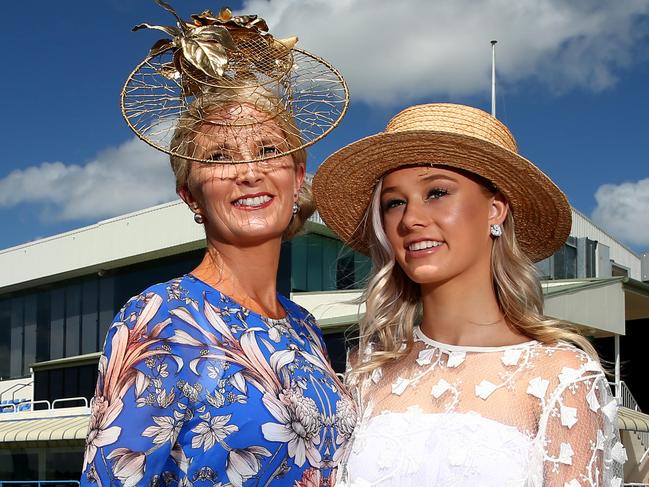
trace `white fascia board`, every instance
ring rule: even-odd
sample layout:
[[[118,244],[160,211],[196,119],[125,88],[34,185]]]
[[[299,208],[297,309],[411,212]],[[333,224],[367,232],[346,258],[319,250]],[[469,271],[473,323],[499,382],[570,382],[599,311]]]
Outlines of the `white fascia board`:
[[[602,286],[578,288],[571,292],[560,293],[546,296],[544,302],[544,313],[548,316],[567,321],[585,328],[596,330],[606,335],[625,335],[625,297],[623,283],[619,280],[610,280]]]
[[[203,247],[205,239],[203,227],[195,223],[191,213],[183,202],[176,201],[99,222],[93,225],[0,251],[0,293],[12,291],[82,275],[188,251]]]

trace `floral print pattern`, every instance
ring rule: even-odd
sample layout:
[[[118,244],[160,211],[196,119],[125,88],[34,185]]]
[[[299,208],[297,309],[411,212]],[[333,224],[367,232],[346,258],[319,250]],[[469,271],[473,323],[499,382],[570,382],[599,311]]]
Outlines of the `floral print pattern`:
[[[329,363],[321,333],[310,315],[294,303],[280,296],[280,301],[287,313],[286,319],[276,320],[263,317],[245,308],[193,276],[188,275],[164,284],[156,285],[130,300],[117,315],[109,331],[99,365],[99,377],[93,402],[81,482],[85,486],[155,486],[214,487],[260,485],[333,486],[337,465],[356,419],[354,406]]]

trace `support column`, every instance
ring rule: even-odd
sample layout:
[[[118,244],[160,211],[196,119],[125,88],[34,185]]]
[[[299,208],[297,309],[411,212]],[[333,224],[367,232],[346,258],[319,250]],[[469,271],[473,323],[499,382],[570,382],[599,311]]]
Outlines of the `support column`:
[[[615,361],[615,368],[614,372],[615,376],[615,396],[619,404],[621,404],[621,383],[620,360],[620,336],[616,334],[614,337]]]

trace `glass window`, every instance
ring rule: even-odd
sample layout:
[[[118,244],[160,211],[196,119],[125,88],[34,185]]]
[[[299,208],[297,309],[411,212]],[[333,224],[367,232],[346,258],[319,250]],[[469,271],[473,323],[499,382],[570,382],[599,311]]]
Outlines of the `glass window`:
[[[11,347],[10,370],[11,377],[19,377],[23,376],[23,338],[24,328],[23,305],[23,297],[15,297],[10,301],[12,302],[11,313]]]
[[[51,319],[51,291],[48,290],[42,291],[37,294],[37,321],[36,332],[37,336],[36,355],[36,361],[38,362],[45,361],[50,359],[50,337],[51,331],[50,327]]]
[[[307,241],[307,253],[308,257],[307,264],[307,291],[317,291],[322,290],[323,274],[323,255],[321,243],[317,235],[311,234],[306,235]]]
[[[63,397],[67,398],[76,397],[79,395],[79,374],[78,367],[68,367],[63,369]]]
[[[551,261],[552,257],[549,257],[535,264],[540,279],[552,279],[551,266]]]
[[[10,377],[10,362],[11,340],[11,299],[0,300],[0,379],[5,379]]]
[[[293,291],[302,292],[308,290],[307,283],[307,239],[305,234],[291,240],[291,269],[292,287]]]
[[[64,354],[65,330],[65,293],[64,288],[52,289],[50,294],[51,298],[51,303],[50,307],[51,311],[50,324],[50,359],[56,359],[63,358]]]
[[[565,272],[565,278],[569,279],[573,279],[577,277],[577,247],[570,245],[565,245],[565,263],[566,267]]]
[[[99,322],[98,343],[98,351],[102,350],[104,341],[109,327],[112,322],[114,317],[117,313],[115,298],[115,280],[113,276],[104,276],[99,279],[99,307],[98,318]]]
[[[351,252],[340,257],[337,262],[337,274],[336,285],[337,289],[353,289],[355,285],[354,264],[354,256]]]
[[[24,297],[24,310],[23,314],[24,326],[23,348],[24,352],[23,367],[23,375],[30,375],[30,367],[36,360],[36,345],[37,341],[36,337],[37,313],[37,298],[36,294],[29,294]]]
[[[98,351],[98,283],[96,279],[84,281],[82,285],[82,305],[81,328],[81,337],[82,341],[81,348],[81,355]]]
[[[80,284],[70,284],[66,286],[65,295],[65,357],[69,357],[79,355],[80,351],[80,336],[81,314],[81,288]]]

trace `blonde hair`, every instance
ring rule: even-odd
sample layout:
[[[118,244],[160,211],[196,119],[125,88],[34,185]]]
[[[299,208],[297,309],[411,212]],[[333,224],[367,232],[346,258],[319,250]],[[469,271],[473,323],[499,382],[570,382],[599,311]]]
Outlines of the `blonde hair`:
[[[420,320],[422,312],[420,286],[408,278],[395,260],[395,256],[383,227],[380,202],[382,179],[376,187],[362,224],[362,231],[369,244],[373,270],[361,300],[366,303],[366,312],[359,324],[359,352],[353,372],[355,376],[369,372],[408,353],[413,345],[413,329]],[[543,316],[543,296],[539,278],[533,263],[521,249],[516,241],[514,220],[510,210],[503,224],[503,234],[494,241],[491,259],[492,278],[498,304],[508,325],[515,331],[531,339],[546,343],[565,341],[576,345],[597,360],[597,354],[591,343],[566,322]]]
[[[299,131],[292,116],[284,107],[279,97],[264,88],[256,87],[240,87],[219,89],[214,88],[194,99],[180,116],[170,145],[175,154],[170,154],[170,164],[175,177],[177,190],[187,185],[193,164],[202,164],[182,157],[187,156],[195,150],[194,136],[199,125],[204,122],[206,116],[219,109],[238,104],[250,104],[255,110],[272,115],[270,119],[281,129],[289,149],[295,149],[303,145]],[[305,223],[315,210],[310,182],[305,179],[297,195],[298,213],[294,215],[283,234],[285,241],[301,233]],[[305,147],[290,153],[295,167],[303,166],[306,170],[307,155]]]

